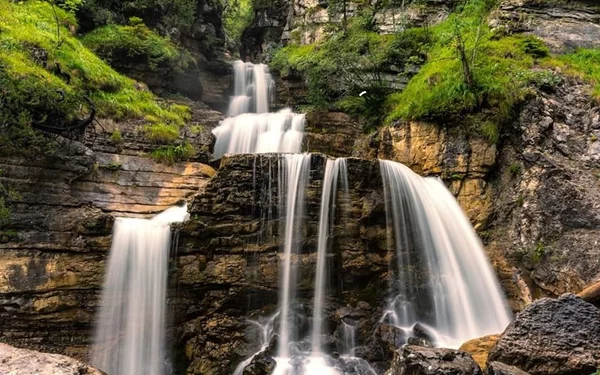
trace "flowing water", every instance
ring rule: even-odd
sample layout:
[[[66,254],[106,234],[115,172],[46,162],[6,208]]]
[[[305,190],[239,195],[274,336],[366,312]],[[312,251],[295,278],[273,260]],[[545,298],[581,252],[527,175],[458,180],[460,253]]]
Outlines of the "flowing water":
[[[175,206],[150,219],[117,218],[115,221],[106,277],[102,293],[101,306],[95,333],[91,364],[112,375],[128,375],[135,374],[162,375],[168,371],[166,351],[164,347],[165,337],[166,301],[168,261],[171,239],[171,223],[184,221],[188,219],[187,206]]]
[[[254,64],[237,61],[234,65],[234,95],[231,99],[228,111],[228,118],[224,119],[217,128],[213,130],[216,140],[213,156],[216,160],[227,154],[252,153],[299,153],[301,150],[305,118],[304,114],[295,114],[289,108],[273,113],[269,113],[275,88],[273,80],[266,65],[262,64]]]
[[[303,222],[307,215],[305,193],[311,182],[311,154],[301,154],[305,117],[288,109],[269,114],[275,85],[266,65],[238,62],[234,64],[235,83],[227,118],[215,129],[216,143],[213,157],[217,159],[228,153],[288,153],[269,160],[265,189],[268,211],[261,213],[263,225],[280,217],[281,250],[280,255],[278,312],[272,317],[248,321],[259,333],[256,353],[238,364],[233,374],[240,375],[258,354],[275,349],[276,375],[374,375],[378,374],[366,360],[357,357],[358,347],[367,337],[361,337],[355,321],[339,321],[337,327],[339,356],[332,355],[330,342],[325,342],[324,337],[332,337],[333,327],[327,327],[330,300],[336,301],[330,279],[342,277],[332,273],[330,267],[336,255],[332,245],[336,227],[344,230],[344,216],[336,217],[339,186],[348,193],[348,161],[342,158],[326,161],[321,192],[312,315],[305,312],[297,289],[299,263],[303,258]],[[468,339],[502,331],[510,321],[511,317],[497,280],[474,231],[455,199],[439,179],[419,177],[403,164],[379,160],[384,194],[388,244],[391,252],[389,297],[379,322],[394,326],[411,336],[424,331],[437,346],[456,347]],[[116,219],[94,350],[92,363],[112,375],[148,374],[163,375],[167,369],[164,342],[165,308],[168,256],[171,237],[170,223],[188,219],[185,207],[173,207],[151,220]],[[255,163],[253,189],[258,189]],[[276,348],[269,348],[276,335]],[[272,233],[265,231],[265,236],[273,237]]]
[[[392,324],[410,331],[417,322],[433,328],[436,344],[447,347],[456,347],[466,340],[488,334],[502,332],[512,318],[500,287],[479,240],[467,218],[452,195],[438,178],[422,178],[402,164],[380,159],[380,166],[386,198],[387,221],[396,256],[396,264],[392,265],[395,276],[391,288],[392,295],[385,319]]]

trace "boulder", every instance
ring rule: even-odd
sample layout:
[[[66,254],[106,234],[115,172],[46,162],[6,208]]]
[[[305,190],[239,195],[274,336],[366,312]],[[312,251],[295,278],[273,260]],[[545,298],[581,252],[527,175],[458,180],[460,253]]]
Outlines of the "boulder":
[[[490,375],[531,375],[524,371],[523,371],[516,367],[508,365],[498,362],[491,362],[487,367],[487,374]]]
[[[514,322],[510,324],[490,353],[487,363],[500,362],[517,367],[534,375],[576,375],[591,374],[595,372],[600,364],[600,310],[591,304],[586,302],[572,294],[566,294],[557,299],[543,299],[536,301],[519,314]]]
[[[396,352],[391,367],[384,375],[480,375],[482,372],[479,366],[468,353],[451,349],[437,348],[431,348],[407,345]]]
[[[105,373],[88,365],[66,356],[55,354],[50,354],[29,350],[16,348],[9,345],[0,343],[0,374],[23,375],[106,375]]]
[[[469,353],[478,364],[485,372],[487,360],[489,353],[495,345],[501,336],[499,335],[489,335],[482,337],[473,339],[468,341],[461,345],[460,350]]]

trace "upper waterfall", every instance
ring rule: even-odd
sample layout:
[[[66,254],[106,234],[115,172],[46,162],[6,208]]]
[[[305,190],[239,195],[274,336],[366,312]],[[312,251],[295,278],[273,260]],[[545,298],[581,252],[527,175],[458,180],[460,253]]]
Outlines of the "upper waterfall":
[[[263,64],[254,64],[237,61],[233,64],[234,76],[234,95],[231,99],[228,111],[228,118],[224,119],[218,127],[213,130],[216,140],[213,157],[217,159],[228,153],[266,153],[270,152],[287,153],[297,153],[301,151],[305,118],[304,114],[295,114],[288,108],[275,113],[269,113],[275,89],[274,81],[267,66]]]

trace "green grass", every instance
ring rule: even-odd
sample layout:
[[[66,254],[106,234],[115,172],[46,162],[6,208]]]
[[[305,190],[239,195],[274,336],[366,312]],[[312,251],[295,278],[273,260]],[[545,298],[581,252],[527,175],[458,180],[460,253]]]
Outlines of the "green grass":
[[[29,1],[17,3],[6,0],[0,0],[0,98],[6,110],[0,111],[0,123],[8,124],[8,131],[0,135],[0,153],[8,153],[28,148],[35,148],[45,152],[49,148],[33,129],[37,125],[43,124],[56,126],[73,124],[88,114],[90,109],[83,97],[89,97],[96,106],[98,116],[116,120],[137,119],[152,116],[167,125],[182,126],[189,117],[188,108],[170,105],[159,100],[150,92],[134,81],[118,73],[72,35],[77,25],[73,15],[57,7],[53,10],[49,3],[40,1]]]
[[[373,8],[364,6],[355,16],[348,19],[347,29],[340,25],[331,25],[332,33],[322,41],[308,45],[289,45],[277,51],[271,63],[272,68],[284,75],[299,74],[306,80],[308,88],[307,104],[318,109],[338,109],[364,119],[365,130],[378,124],[383,114],[383,106],[390,89],[380,74],[391,69],[402,74],[410,74],[404,70],[412,65],[422,63],[425,55],[424,51],[430,41],[428,29],[409,29],[395,35],[382,35],[374,30],[373,19]],[[366,95],[358,96],[362,91],[366,91]]]
[[[404,91],[391,95],[388,102],[390,110],[387,121],[423,119],[441,122],[464,121],[476,126],[478,131],[492,142],[497,142],[501,123],[510,119],[516,106],[528,95],[531,78],[530,69],[534,67],[536,60],[549,54],[547,48],[537,39],[527,36],[496,37],[485,21],[488,14],[495,2],[482,0],[469,0],[462,9],[452,14],[449,19],[441,24],[430,29],[435,42],[428,52],[427,61],[416,76],[412,78]],[[464,41],[474,80],[472,87],[467,84],[456,46],[456,35],[461,36]],[[471,115],[479,113],[483,108],[489,112],[485,117]]]
[[[196,152],[195,148],[189,143],[185,142],[184,144],[178,145],[163,146],[155,150],[151,153],[151,157],[157,162],[167,164],[173,164],[177,162],[189,159],[195,156]]]
[[[126,65],[132,62],[146,65],[149,70],[155,70],[159,67],[169,67],[175,64],[180,56],[180,52],[170,39],[159,35],[144,25],[141,19],[134,17],[130,19],[130,24],[125,26],[117,25],[109,25],[101,27],[85,35],[81,40],[86,46],[113,66]]]
[[[565,63],[573,70],[580,73],[583,78],[588,80],[594,87],[593,95],[600,100],[600,49],[580,49],[575,52],[558,57],[559,60]]]

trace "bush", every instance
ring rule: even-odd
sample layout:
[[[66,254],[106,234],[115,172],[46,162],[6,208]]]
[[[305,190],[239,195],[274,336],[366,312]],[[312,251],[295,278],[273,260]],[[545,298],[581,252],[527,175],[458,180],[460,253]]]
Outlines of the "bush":
[[[150,114],[165,124],[183,125],[189,116],[186,107],[168,105],[158,101],[152,93],[143,89],[134,81],[117,73],[73,36],[69,30],[77,28],[73,15],[59,8],[53,9],[49,3],[38,1],[17,3],[7,0],[0,0],[0,79],[0,104],[4,108],[0,112],[0,152],[4,154],[29,150],[48,152],[52,149],[52,143],[33,129],[44,125],[62,127],[77,123],[89,113],[90,107],[84,98],[88,97],[95,105],[98,116],[117,120],[142,118]]]
[[[82,20],[83,26],[83,31],[87,32],[101,26],[112,24],[126,24],[128,19],[132,17],[137,17],[143,20],[145,24],[154,29],[161,29],[164,33],[171,32],[174,28],[184,33],[189,31],[195,19],[197,4],[197,0],[145,0],[125,1],[103,0],[86,0],[80,10],[77,12],[78,18]]]
[[[157,34],[144,25],[141,19],[133,17],[130,21],[130,25],[126,26],[113,25],[109,25],[101,27],[84,36],[82,40],[86,46],[112,65],[114,66],[129,65],[131,62],[145,64],[150,70],[155,70],[159,67],[169,67],[175,63],[180,55],[179,51],[169,38],[162,37]]]
[[[240,47],[241,37],[244,31],[252,22],[254,18],[253,0],[223,0],[224,4],[223,16],[223,26],[229,43],[235,47]]]

